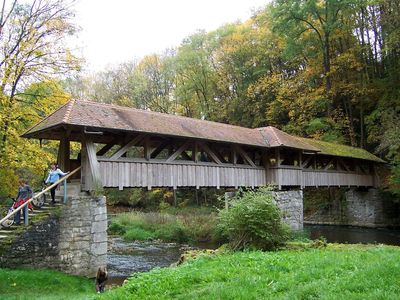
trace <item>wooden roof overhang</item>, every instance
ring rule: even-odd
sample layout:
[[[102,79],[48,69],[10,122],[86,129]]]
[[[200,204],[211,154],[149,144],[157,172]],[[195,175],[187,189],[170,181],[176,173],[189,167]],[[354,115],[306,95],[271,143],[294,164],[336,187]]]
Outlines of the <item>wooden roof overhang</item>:
[[[209,142],[227,146],[234,144],[257,149],[265,149],[269,147],[258,145],[227,142],[228,141],[214,140],[201,138],[180,136],[178,135],[172,135],[158,134],[150,132],[142,132],[130,130],[121,130],[106,128],[68,124],[60,124],[35,132],[27,134],[23,134],[22,137],[43,140],[62,140],[67,137],[69,141],[77,142],[81,142],[85,140],[89,137],[94,143],[105,144],[114,142],[117,143],[122,143],[128,139],[142,133],[144,133],[153,138],[181,140],[188,140]]]
[[[166,138],[198,140],[212,142],[225,145],[234,144],[260,149],[277,148],[287,148],[300,150],[304,153],[329,155],[343,157],[349,157],[382,163],[384,161],[363,149],[292,136],[278,129],[271,126],[253,129],[226,124],[143,110],[89,101],[71,100],[23,134],[22,137],[29,138],[55,140],[62,140],[66,138],[71,141],[83,142],[90,135],[92,142],[108,144],[119,138],[122,139],[142,133],[155,137]]]
[[[234,144],[260,148],[268,148],[276,146],[275,140],[262,133],[261,130],[202,120],[124,107],[88,101],[71,100],[23,134],[21,137],[41,139],[61,140],[67,137],[72,141],[82,141],[85,135],[90,135],[95,142],[106,143],[118,136],[133,135],[137,133],[145,133],[151,136],[167,137],[208,141],[217,143]],[[317,152],[318,148],[296,141],[288,145],[298,149]],[[287,134],[275,129],[281,133],[287,140],[296,139]]]

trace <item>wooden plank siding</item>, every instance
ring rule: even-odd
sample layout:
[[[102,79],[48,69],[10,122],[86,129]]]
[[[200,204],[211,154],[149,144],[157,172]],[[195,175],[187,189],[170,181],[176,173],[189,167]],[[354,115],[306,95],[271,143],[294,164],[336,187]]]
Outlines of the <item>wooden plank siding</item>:
[[[104,187],[119,187],[120,189],[124,187],[145,187],[149,188],[156,187],[216,187],[263,186],[266,182],[266,173],[264,168],[254,168],[235,166],[237,167],[209,165],[182,164],[137,162],[109,161],[105,161],[99,160],[100,172]]]
[[[267,183],[282,186],[297,186],[306,187],[335,186],[339,187],[356,186],[375,186],[373,175],[358,174],[353,172],[349,172],[332,170],[326,170],[304,169],[286,166],[281,166],[277,168],[270,168],[267,172]]]
[[[373,173],[369,175],[346,171],[328,170],[303,169],[298,167],[281,165],[277,167],[271,167],[267,169],[263,167],[254,167],[243,165],[232,165],[226,164],[220,165],[209,163],[198,163],[187,161],[175,161],[171,164],[164,161],[151,160],[149,161],[141,160],[137,161],[127,160],[112,161],[103,157],[98,157],[100,169],[100,176],[104,187],[117,187],[122,190],[125,187],[144,187],[150,189],[153,187],[171,187],[175,188],[182,187],[234,187],[236,188],[242,186],[252,187],[263,186],[267,184],[273,184],[279,187],[286,186],[311,187],[334,186],[344,187],[351,186],[363,186],[370,187],[375,185]]]

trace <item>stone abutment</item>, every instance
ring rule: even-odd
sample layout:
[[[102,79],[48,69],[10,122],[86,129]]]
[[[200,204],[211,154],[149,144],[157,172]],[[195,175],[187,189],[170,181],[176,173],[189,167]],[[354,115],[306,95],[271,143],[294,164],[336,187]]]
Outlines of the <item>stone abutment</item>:
[[[14,268],[18,267],[41,268],[55,269],[70,274],[94,277],[99,266],[106,266],[107,260],[107,219],[106,198],[81,195],[70,198],[67,204],[53,210],[49,216],[32,224],[19,235],[1,248],[0,266]]]

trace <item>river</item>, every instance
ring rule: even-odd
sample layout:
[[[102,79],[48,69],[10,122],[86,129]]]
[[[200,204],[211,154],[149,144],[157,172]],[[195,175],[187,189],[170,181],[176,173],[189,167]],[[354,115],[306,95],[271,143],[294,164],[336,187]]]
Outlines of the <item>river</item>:
[[[150,242],[126,242],[119,238],[112,238],[109,240],[108,263],[107,267],[109,275],[108,285],[120,285],[128,277],[137,272],[145,272],[157,267],[166,267],[178,261],[184,250],[179,244],[172,243]]]
[[[354,244],[361,243],[365,244],[372,243],[392,245],[400,246],[400,229],[376,228],[367,228],[351,226],[325,225],[305,225],[304,229],[311,239],[317,239],[324,236],[327,240],[327,242],[334,243],[345,243]]]

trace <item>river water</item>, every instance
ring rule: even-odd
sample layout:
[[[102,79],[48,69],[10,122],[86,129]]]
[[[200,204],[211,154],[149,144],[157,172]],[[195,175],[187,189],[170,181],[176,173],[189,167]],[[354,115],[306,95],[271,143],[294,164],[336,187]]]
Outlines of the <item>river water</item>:
[[[173,243],[149,242],[126,242],[119,238],[113,238],[109,240],[108,263],[107,267],[109,275],[108,285],[120,285],[128,277],[137,272],[145,272],[157,267],[166,267],[178,261],[184,250],[180,245]]]
[[[374,228],[366,228],[350,226],[324,225],[304,225],[305,232],[309,235],[311,239],[317,239],[321,237],[325,237],[328,242],[335,243],[345,243],[354,244],[361,243],[365,244],[372,243],[392,245],[400,246],[400,229]]]
[[[178,261],[181,255],[188,247],[173,243],[149,242],[125,242],[120,238],[110,238],[109,244],[108,259],[108,269],[109,275],[108,286],[121,285],[126,278],[137,272],[145,272],[157,267],[166,267]],[[400,230],[396,229],[378,229],[344,226],[322,225],[305,225],[304,230],[311,239],[317,239],[323,236],[328,242],[337,243],[379,243],[400,246]],[[199,248],[207,248],[211,245],[200,245]],[[215,244],[210,247],[215,248]]]

